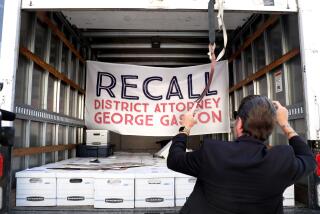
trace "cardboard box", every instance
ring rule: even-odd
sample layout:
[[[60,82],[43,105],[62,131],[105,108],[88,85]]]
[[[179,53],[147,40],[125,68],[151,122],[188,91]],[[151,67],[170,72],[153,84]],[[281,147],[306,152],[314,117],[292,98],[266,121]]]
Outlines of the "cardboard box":
[[[174,172],[164,167],[142,167],[136,168],[135,175],[135,207],[174,207]]]
[[[98,146],[107,146],[110,141],[110,132],[107,130],[86,130],[86,143],[87,145]]]
[[[292,186],[287,187],[283,194],[283,206],[295,206],[294,188],[294,185],[290,185]]]
[[[176,173],[175,178],[175,206],[183,206],[193,190],[194,187],[196,182],[196,178],[194,177],[179,173]]]
[[[16,206],[56,206],[57,202],[56,197],[56,176],[54,172],[43,169],[34,169],[32,170],[27,170],[21,171],[16,173],[17,182],[16,193]]]
[[[57,205],[60,206],[88,205],[94,205],[94,183],[95,171],[89,170],[88,171],[84,170],[60,170],[56,173],[57,179]]]
[[[94,189],[95,193],[94,202],[94,208],[134,208],[134,174],[127,170],[108,170],[101,172],[95,176]]]

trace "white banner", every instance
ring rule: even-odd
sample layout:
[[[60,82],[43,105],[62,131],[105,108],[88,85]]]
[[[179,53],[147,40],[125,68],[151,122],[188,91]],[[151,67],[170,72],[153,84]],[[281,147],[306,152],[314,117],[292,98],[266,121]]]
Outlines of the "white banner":
[[[165,68],[106,63],[91,61],[87,61],[87,67],[85,121],[88,129],[106,129],[120,134],[127,135],[156,136],[172,136],[177,134],[180,126],[179,121],[181,115],[192,109],[195,100],[202,92],[209,78],[210,68],[210,64],[189,67],[175,68]],[[195,116],[198,122],[191,130],[191,135],[195,135],[217,133],[226,133],[230,131],[228,104],[228,66],[227,61],[217,62],[212,83],[207,94],[198,105],[199,112]]]

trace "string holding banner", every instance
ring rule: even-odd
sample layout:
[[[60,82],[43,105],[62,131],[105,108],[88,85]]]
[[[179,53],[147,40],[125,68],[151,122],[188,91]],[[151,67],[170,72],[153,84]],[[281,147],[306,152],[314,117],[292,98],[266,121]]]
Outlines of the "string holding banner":
[[[204,98],[208,91],[212,82],[212,81],[214,74],[216,62],[220,60],[224,54],[227,43],[227,35],[223,17],[224,15],[223,0],[217,0],[218,10],[218,14],[217,16],[218,20],[218,24],[219,30],[223,31],[224,44],[223,48],[216,59],[214,51],[216,46],[215,41],[215,30],[216,17],[214,14],[214,8],[215,0],[210,0],[208,4],[208,12],[209,34],[209,44],[208,46],[209,50],[208,54],[211,61],[209,79],[203,91],[199,97],[195,102],[198,103]],[[191,110],[194,115],[197,111],[196,104],[194,109]]]
[[[214,8],[215,0],[210,0],[208,4],[208,12],[209,34],[209,47],[208,45],[209,50],[208,54],[211,61],[210,68],[210,72],[208,81],[203,91],[196,101],[194,102],[196,103],[200,103],[207,93],[209,89],[212,82],[215,70],[215,68],[216,62],[220,60],[223,56],[224,55],[227,43],[227,34],[224,22],[224,15],[223,0],[217,0],[218,12],[217,19],[218,17],[218,22],[219,30],[222,30],[223,32],[224,43],[223,48],[216,59],[214,51],[216,46],[215,41],[215,28],[216,18],[214,14]],[[170,146],[171,148],[172,141],[170,141],[166,146],[159,151],[160,152],[155,153],[155,156],[167,158],[169,150]],[[194,107],[191,111],[194,116],[195,116],[198,111],[197,105],[194,105]]]

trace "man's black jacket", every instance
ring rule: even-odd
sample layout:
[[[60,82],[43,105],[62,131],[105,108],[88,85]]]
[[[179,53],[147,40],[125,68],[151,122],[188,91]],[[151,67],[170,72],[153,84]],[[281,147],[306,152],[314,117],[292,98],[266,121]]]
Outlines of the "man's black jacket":
[[[197,177],[197,181],[193,191],[181,211],[181,213],[204,214],[283,214],[282,195],[285,189],[303,176],[313,171],[315,167],[315,161],[311,151],[301,137],[297,136],[293,137],[289,140],[289,145],[283,145],[275,146],[269,149],[260,141],[248,136],[243,136],[232,142],[226,142],[206,139],[199,150],[192,152],[186,152],[186,146],[187,136],[184,134],[179,134],[173,138],[167,161],[168,168],[178,172]]]

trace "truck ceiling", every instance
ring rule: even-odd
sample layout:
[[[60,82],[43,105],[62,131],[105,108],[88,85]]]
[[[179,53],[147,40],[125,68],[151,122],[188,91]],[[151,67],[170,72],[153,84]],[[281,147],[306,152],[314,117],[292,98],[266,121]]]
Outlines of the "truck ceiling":
[[[111,0],[106,1],[96,0],[89,0],[91,1],[83,0],[54,0],[56,1],[48,0],[22,0],[22,9],[32,9],[30,10],[38,9],[50,9],[54,10],[59,9],[73,9],[77,10],[82,9],[151,9],[162,9],[203,10],[207,10],[208,4],[208,0],[136,0],[132,1],[124,0],[119,0],[115,1]],[[297,5],[295,0],[241,0],[243,1],[235,0],[224,0],[224,6],[226,11],[232,11],[271,12],[297,12]]]

